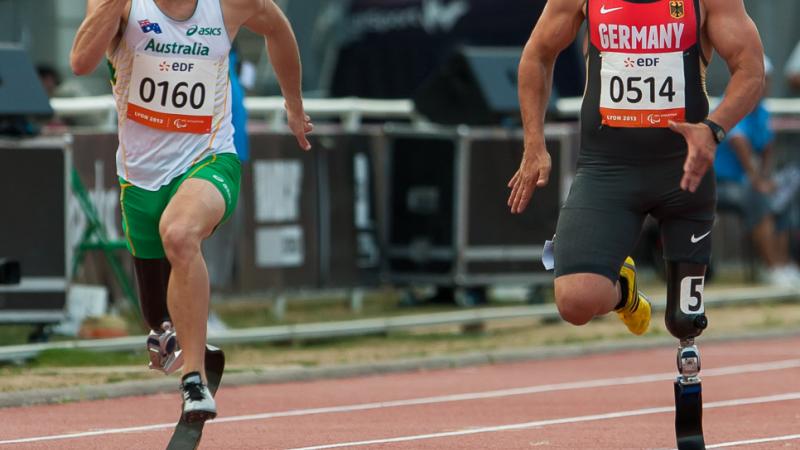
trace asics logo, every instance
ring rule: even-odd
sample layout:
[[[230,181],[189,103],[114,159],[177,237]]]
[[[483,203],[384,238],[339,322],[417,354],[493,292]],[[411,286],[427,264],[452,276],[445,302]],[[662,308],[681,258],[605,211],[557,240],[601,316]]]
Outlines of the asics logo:
[[[695,237],[695,235],[693,233],[690,239],[693,244],[695,244],[701,241],[707,237],[711,234],[711,231],[708,232],[698,237]]]
[[[613,12],[618,11],[623,9],[623,7],[617,7],[608,9],[604,6],[606,5],[602,5],[600,11],[601,14],[603,15],[608,14]]]

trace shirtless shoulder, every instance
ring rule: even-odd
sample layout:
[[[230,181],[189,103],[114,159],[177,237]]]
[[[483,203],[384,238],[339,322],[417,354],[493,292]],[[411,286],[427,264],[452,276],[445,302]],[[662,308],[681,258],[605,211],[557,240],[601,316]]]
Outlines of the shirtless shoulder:
[[[108,51],[109,55],[114,52],[123,36],[125,30],[127,26],[131,11],[132,7],[132,0],[127,1],[120,18],[120,23],[118,33],[112,41]]]
[[[222,7],[226,26],[228,30],[229,34],[232,38],[237,34],[239,29],[252,17],[264,8],[264,4],[273,0],[221,0]]]

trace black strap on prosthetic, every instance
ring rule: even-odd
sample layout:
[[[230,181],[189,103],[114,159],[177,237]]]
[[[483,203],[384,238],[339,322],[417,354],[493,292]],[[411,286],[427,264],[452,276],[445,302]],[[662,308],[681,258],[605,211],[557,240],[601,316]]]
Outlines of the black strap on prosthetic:
[[[706,266],[698,264],[667,262],[667,275],[668,283],[665,322],[670,333],[681,341],[677,361],[680,374],[674,384],[674,391],[676,412],[675,419],[676,441],[679,450],[705,450],[702,423],[702,387],[699,376],[700,364],[700,357],[693,340],[702,333],[708,324],[705,314],[703,291]]]
[[[134,265],[142,314],[148,326],[153,330],[160,330],[162,322],[170,319],[167,304],[167,289],[171,268],[170,264],[166,258],[156,259],[148,259],[134,258]]]
[[[665,318],[666,327],[672,335],[680,340],[692,339],[700,335],[708,324],[705,313],[703,293],[706,265],[687,263],[667,262],[667,302]]]

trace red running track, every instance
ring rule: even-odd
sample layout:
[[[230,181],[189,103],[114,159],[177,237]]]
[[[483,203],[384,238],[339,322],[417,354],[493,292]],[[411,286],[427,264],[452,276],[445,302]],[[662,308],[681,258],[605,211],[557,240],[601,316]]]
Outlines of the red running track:
[[[551,449],[674,449],[672,381],[675,375],[675,349],[667,348],[521,363],[322,381],[228,388],[223,384],[218,396],[219,419],[208,423],[200,449],[297,449],[301,448],[418,449]],[[800,338],[701,345],[707,448],[800,449]],[[178,393],[0,410],[0,449],[161,449],[166,445],[179,412]]]

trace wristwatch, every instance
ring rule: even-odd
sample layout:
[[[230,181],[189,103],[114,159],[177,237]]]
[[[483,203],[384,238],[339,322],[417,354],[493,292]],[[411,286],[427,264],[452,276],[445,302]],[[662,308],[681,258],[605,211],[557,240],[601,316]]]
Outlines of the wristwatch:
[[[702,123],[709,127],[712,133],[714,139],[717,144],[722,143],[725,139],[727,134],[723,127],[709,119],[705,119]]]

